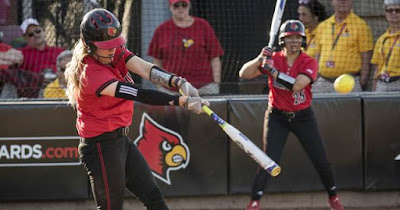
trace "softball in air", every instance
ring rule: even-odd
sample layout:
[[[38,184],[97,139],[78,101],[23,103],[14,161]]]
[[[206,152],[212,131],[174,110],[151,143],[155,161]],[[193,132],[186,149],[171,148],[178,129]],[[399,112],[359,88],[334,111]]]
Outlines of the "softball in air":
[[[348,93],[352,91],[354,87],[355,83],[355,80],[353,76],[349,74],[343,74],[336,79],[334,83],[334,88],[337,93]]]

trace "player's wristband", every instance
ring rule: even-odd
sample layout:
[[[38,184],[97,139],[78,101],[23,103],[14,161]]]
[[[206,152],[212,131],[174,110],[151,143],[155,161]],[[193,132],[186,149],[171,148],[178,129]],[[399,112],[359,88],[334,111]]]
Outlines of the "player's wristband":
[[[149,80],[155,84],[160,85],[167,87],[172,87],[171,80],[174,75],[164,70],[157,66],[153,66],[150,71],[150,75]]]
[[[278,82],[290,90],[292,90],[294,84],[296,80],[296,79],[286,74],[279,72],[277,78],[277,82]]]

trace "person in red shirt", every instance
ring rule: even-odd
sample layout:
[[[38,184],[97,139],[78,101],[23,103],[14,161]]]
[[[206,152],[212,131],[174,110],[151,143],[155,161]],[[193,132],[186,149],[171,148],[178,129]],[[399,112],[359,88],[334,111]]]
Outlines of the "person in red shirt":
[[[171,105],[184,107],[198,114],[203,113],[202,106],[210,104],[198,96],[198,90],[183,78],[174,75],[136,56],[125,47],[125,39],[122,34],[122,26],[116,17],[110,12],[104,9],[95,9],[85,14],[80,26],[81,38],[74,47],[72,59],[66,68],[65,75],[67,82],[67,94],[70,104],[76,108],[77,112],[76,128],[81,138],[78,151],[82,162],[89,176],[95,201],[98,209],[105,209],[122,210],[126,187],[150,210],[164,210],[168,208],[148,166],[146,161],[134,143],[128,137],[128,127],[132,122],[134,101],[155,105]],[[179,88],[183,96],[172,95],[154,90],[142,89],[137,87],[131,77],[129,72],[134,73],[158,85]]]
[[[311,160],[321,179],[329,198],[328,202],[332,209],[337,210],[342,210],[343,208],[336,193],[336,188],[333,171],[331,164],[327,157],[322,138],[321,138],[315,117],[311,106],[312,102],[311,84],[317,79],[318,62],[300,50],[306,43],[306,39],[304,26],[299,20],[288,20],[280,27],[279,43],[284,50],[275,53],[271,48],[265,47],[259,56],[243,65],[239,73],[240,78],[250,79],[261,74],[268,75],[269,94],[268,103],[268,108],[265,113],[263,140],[265,150],[267,155],[276,162],[279,163],[283,149],[290,131],[296,135],[307,154]],[[246,209],[251,210],[257,210],[261,207],[259,201],[263,194],[269,175],[265,170],[259,169],[252,186],[251,200]]]
[[[25,47],[18,49],[21,50],[24,57],[23,63],[20,65],[18,74],[21,81],[16,84],[18,91],[18,97],[23,97],[36,98],[40,96],[40,93],[47,84],[53,81],[56,77],[56,59],[59,54],[65,50],[60,47],[52,47],[48,46],[45,37],[44,29],[42,28],[37,20],[29,17],[28,19],[24,20],[20,26],[23,36],[27,43]]]
[[[20,49],[24,56],[24,61],[21,66],[21,69],[38,73],[46,69],[51,69],[55,73],[57,69],[56,66],[56,58],[64,49],[60,47],[52,47],[48,46],[45,37],[44,29],[42,28],[37,20],[32,18],[28,18],[22,22],[21,27],[20,25],[24,38],[28,45]]]
[[[155,31],[149,46],[147,54],[153,57],[155,64],[181,76],[186,78],[190,82],[200,91],[200,95],[207,94],[219,94],[219,84],[221,81],[221,62],[220,57],[224,52],[212,28],[208,22],[202,18],[194,17],[189,15],[190,4],[190,0],[169,0],[171,14],[173,18],[161,24]]]

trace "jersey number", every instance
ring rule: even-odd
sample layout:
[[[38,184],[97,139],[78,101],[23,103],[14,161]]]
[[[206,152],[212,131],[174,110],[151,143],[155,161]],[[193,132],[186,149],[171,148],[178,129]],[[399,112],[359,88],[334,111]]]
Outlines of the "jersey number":
[[[292,95],[294,99],[294,105],[298,105],[305,102],[306,100],[306,96],[304,92],[304,90],[299,91],[301,92],[294,92]]]

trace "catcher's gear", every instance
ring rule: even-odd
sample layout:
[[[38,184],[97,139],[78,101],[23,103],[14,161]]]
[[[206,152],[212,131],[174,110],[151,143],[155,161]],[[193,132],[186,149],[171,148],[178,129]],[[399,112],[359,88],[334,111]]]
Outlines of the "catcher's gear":
[[[279,41],[279,45],[283,48],[285,44],[284,37],[291,35],[299,35],[303,37],[302,46],[302,47],[306,47],[306,41],[305,28],[303,24],[298,20],[288,20],[282,24],[280,28]]]
[[[80,28],[81,37],[88,48],[88,53],[94,53],[97,48],[106,49],[110,49],[118,47],[123,45],[127,42],[122,34],[122,28],[120,23],[116,17],[110,12],[104,9],[94,9],[85,14],[81,23]]]

